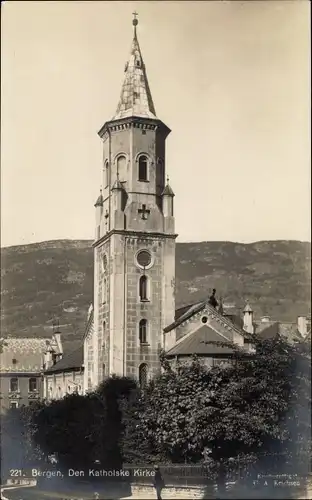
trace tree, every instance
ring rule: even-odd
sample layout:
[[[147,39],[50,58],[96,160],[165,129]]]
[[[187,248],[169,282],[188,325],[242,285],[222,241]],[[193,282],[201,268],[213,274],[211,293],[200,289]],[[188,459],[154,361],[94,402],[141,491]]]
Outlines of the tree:
[[[121,448],[121,454],[124,463],[130,464],[143,465],[160,463],[164,463],[166,460],[166,456],[153,446],[150,440],[148,440],[144,434],[144,429],[141,424],[140,414],[145,411],[144,404],[144,400],[142,392],[139,388],[135,388],[131,393],[127,399],[123,399],[121,403],[122,425]]]
[[[126,377],[120,377],[115,375],[107,379],[97,389],[96,393],[104,402],[107,409],[104,427],[104,433],[103,438],[105,442],[105,458],[108,468],[115,469],[122,467],[123,460],[122,445],[122,441],[125,424],[123,420],[123,413],[128,406],[133,394],[137,391],[137,384],[133,379]]]
[[[105,468],[117,469],[122,466],[121,442],[123,429],[122,416],[122,409],[123,401],[130,397],[131,392],[136,388],[136,384],[131,378],[113,376],[105,381],[94,391],[82,396],[75,394],[67,395],[63,399],[50,402],[34,415],[32,422],[34,440],[46,454],[57,453],[65,467],[80,468],[89,467],[98,460]]]
[[[26,468],[31,465],[38,464],[43,457],[42,453],[39,447],[34,444],[33,437],[33,428],[31,424],[33,416],[43,405],[40,401],[33,406],[23,406],[19,408],[11,408],[1,416],[1,447],[2,467],[5,476],[10,468],[15,468]]]
[[[262,340],[253,336],[255,354],[247,355],[234,344],[233,364],[226,368],[215,367],[211,369],[206,368],[195,357],[189,365],[181,364],[176,370],[172,370],[168,362],[163,363],[164,373],[149,385],[144,395],[144,410],[140,414],[141,425],[144,430],[144,435],[171,460],[175,462],[203,462],[219,480],[221,488],[224,483],[224,472],[254,462],[262,470],[284,470],[291,465],[298,467],[298,457],[300,453],[304,461],[309,456],[310,430],[310,406],[311,402],[310,381],[310,356],[302,345],[290,345],[281,337],[271,340]]]
[[[34,440],[44,452],[46,456],[52,453],[57,453],[60,459],[61,464],[66,468],[81,468],[88,467],[97,457],[94,456],[95,448],[101,434],[101,426],[105,409],[96,398],[91,395],[83,396],[76,394],[71,394],[60,400],[53,401],[43,407],[39,412],[35,414],[32,424],[34,429]]]

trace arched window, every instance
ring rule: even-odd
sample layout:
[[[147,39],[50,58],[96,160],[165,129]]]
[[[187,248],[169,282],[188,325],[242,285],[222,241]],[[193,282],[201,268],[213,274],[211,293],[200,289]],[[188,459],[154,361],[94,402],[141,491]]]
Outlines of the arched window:
[[[147,378],[148,370],[147,365],[146,363],[142,363],[139,367],[139,382],[141,389],[144,389],[146,387],[147,383]]]
[[[117,171],[119,178],[121,181],[125,179],[126,177],[126,157],[122,155],[117,158]]]
[[[109,184],[109,167],[108,162],[105,163],[104,174],[104,184],[106,188]]]
[[[140,344],[148,343],[147,342],[147,320],[145,319],[141,319],[139,323],[139,336]]]
[[[37,390],[37,379],[35,378],[30,378],[29,381],[29,392],[33,392]]]
[[[102,303],[106,303],[107,301],[107,282],[106,277],[103,281],[102,290]]]
[[[140,156],[139,159],[139,181],[146,181],[148,180],[147,175],[148,164],[147,157],[145,156]]]
[[[147,277],[144,275],[140,277],[139,284],[139,293],[140,301],[146,301],[148,300],[147,293]]]
[[[11,392],[15,392],[18,391],[18,378],[16,377],[10,379],[10,390]]]

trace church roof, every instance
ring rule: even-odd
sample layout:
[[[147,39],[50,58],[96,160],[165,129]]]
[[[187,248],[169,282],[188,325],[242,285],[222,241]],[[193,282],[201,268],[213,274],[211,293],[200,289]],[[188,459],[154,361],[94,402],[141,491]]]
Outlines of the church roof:
[[[48,338],[22,337],[20,338],[12,337],[4,338],[3,351],[0,355],[0,372],[5,373],[16,372],[30,373],[39,372],[43,369],[44,355],[51,345],[54,351],[58,352],[57,346],[53,342],[52,337]]]
[[[222,319],[223,323],[229,324],[229,326],[243,335],[245,333],[242,328],[243,323],[239,315],[227,314],[222,314],[216,309],[208,303],[208,299],[202,301],[182,307],[176,310],[175,317],[175,321],[163,329],[164,333],[166,333],[176,328],[196,314],[205,308],[207,308],[216,316]]]
[[[191,355],[202,355],[227,354],[231,354],[235,351],[230,347],[224,347],[213,344],[206,344],[205,342],[211,341],[216,342],[224,342],[224,336],[220,335],[214,330],[208,326],[202,325],[197,331],[186,337],[180,342],[172,348],[166,353],[166,356]]]
[[[85,330],[83,337],[83,340],[87,337],[90,332],[90,331],[94,325],[94,308],[92,303],[92,309],[90,305],[90,308],[89,306],[88,317]]]
[[[121,92],[120,98],[116,112],[112,119],[115,120],[132,117],[138,117],[156,119],[156,113],[151,94],[147,77],[145,65],[142,56],[138,40],[137,38],[136,27],[138,23],[137,19],[133,19],[134,31],[134,35],[131,48],[130,55],[125,67],[125,74]]]
[[[207,302],[206,301],[203,301],[181,307],[175,311],[175,321],[166,327],[164,329],[165,334],[178,326],[198,312],[204,308]]]
[[[241,329],[243,329],[243,327],[244,323],[242,318],[241,318],[239,314],[224,314],[224,317],[228,318],[234,325]]]
[[[46,374],[65,371],[69,370],[78,369],[82,368],[83,362],[83,344],[79,348],[70,353],[63,356],[63,358],[54,365],[45,371]]]

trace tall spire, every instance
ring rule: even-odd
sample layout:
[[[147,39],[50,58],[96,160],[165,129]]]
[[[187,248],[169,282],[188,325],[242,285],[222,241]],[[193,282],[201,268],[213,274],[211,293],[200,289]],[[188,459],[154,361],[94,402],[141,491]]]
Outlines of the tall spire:
[[[129,59],[125,67],[125,76],[119,102],[116,113],[112,119],[115,120],[133,116],[154,119],[156,118],[156,114],[149,86],[145,68],[137,37],[137,29],[138,21],[136,12],[133,12],[134,18],[132,22],[134,28],[133,39]]]

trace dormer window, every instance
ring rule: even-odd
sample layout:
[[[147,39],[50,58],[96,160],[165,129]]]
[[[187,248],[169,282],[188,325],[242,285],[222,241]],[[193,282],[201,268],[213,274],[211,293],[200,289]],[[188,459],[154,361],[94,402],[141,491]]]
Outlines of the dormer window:
[[[147,177],[148,171],[148,164],[147,157],[145,156],[140,156],[139,161],[139,172],[138,178],[139,176],[139,181],[148,181],[148,175]]]
[[[141,66],[141,64],[140,60],[137,60],[136,62],[136,66],[139,67]]]

